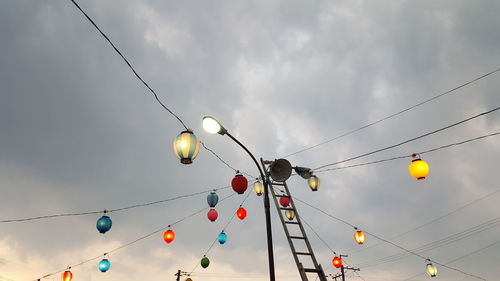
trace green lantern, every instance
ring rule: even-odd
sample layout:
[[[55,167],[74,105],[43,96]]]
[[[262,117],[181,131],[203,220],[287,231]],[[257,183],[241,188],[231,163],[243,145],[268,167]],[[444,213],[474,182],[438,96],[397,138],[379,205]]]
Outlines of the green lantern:
[[[201,259],[201,265],[203,268],[207,268],[209,265],[210,264],[210,260],[205,256]]]
[[[191,130],[187,130],[182,132],[174,139],[173,143],[173,147],[175,154],[182,164],[191,164],[198,154],[200,149],[200,142],[198,138],[194,134]]]

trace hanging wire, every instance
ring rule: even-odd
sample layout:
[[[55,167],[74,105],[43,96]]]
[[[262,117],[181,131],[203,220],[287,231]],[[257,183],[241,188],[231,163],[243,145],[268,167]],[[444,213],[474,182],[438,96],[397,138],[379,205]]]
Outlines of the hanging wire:
[[[377,153],[394,148],[425,137],[451,128],[469,121],[482,116],[492,113],[500,109],[500,106],[481,113],[452,124],[430,132],[401,142],[396,144],[379,149],[353,157],[343,160],[321,166],[319,167],[313,169],[316,170],[343,163],[364,157]]]
[[[155,201],[128,206],[114,209],[106,209],[105,212],[106,213],[118,212],[131,209],[159,204],[176,200],[195,196],[207,193],[214,191],[226,189],[231,186],[226,186],[226,187],[211,189],[204,191],[192,193],[191,194],[181,195],[171,198]],[[23,222],[37,220],[52,218],[64,217],[79,216],[94,214],[100,214],[104,212],[101,210],[97,211],[93,211],[76,213],[68,213],[48,215],[17,219],[0,220],[0,223]]]
[[[392,118],[396,116],[404,113],[429,102],[454,92],[460,89],[500,71],[500,67],[494,70],[479,76],[456,87],[452,89],[432,97],[423,101],[392,114],[373,122],[367,124],[356,129],[352,130],[340,135],[322,142],[305,148],[295,152],[287,155],[281,158],[286,158],[315,148],[333,141],[352,134]]]
[[[230,218],[223,228],[221,232],[226,230],[231,223],[234,219],[237,211],[235,211]],[[218,239],[217,236],[204,253],[203,256],[209,255],[208,254],[215,244],[217,241]],[[252,192],[250,189],[239,206],[239,208],[241,208],[249,196]],[[199,263],[196,263],[196,265],[194,267],[188,275],[188,276],[192,274],[197,268],[199,265]]]
[[[392,245],[408,253],[418,257],[426,261],[428,258],[423,256],[420,254],[412,251],[393,242],[374,234],[369,232],[364,229],[363,231],[367,234],[375,238],[384,242]],[[344,220],[334,216],[324,211],[319,208],[304,201],[296,197],[293,197],[294,199],[326,215],[331,218],[341,222],[349,226],[354,228],[354,225]],[[463,271],[459,269],[442,264],[432,259],[432,262],[439,265],[471,277],[482,280],[486,280],[486,279]]]
[[[357,167],[364,166],[381,163],[401,159],[405,159],[410,157],[414,154],[408,155],[403,155],[379,160],[375,161],[346,166],[326,169],[317,171],[314,172],[319,173],[330,171],[340,170]],[[437,151],[443,149],[461,145],[471,142],[495,136],[500,135],[500,132],[497,132],[489,134],[462,141],[445,145],[435,148],[415,153],[420,155]]]
[[[182,222],[210,208],[211,207],[205,207],[172,223],[165,227],[163,227],[129,242],[123,245],[106,252],[109,255],[124,248],[128,247],[138,242],[150,237],[171,227],[172,226]],[[69,266],[70,268],[74,268],[95,260],[102,258],[102,253],[101,255],[94,257],[76,264]],[[36,278],[32,281],[36,281],[40,279],[47,278],[56,274],[59,274],[67,269],[63,269],[45,275],[39,278]],[[233,193],[221,199],[219,202],[220,203],[231,197],[235,195],[235,193]]]

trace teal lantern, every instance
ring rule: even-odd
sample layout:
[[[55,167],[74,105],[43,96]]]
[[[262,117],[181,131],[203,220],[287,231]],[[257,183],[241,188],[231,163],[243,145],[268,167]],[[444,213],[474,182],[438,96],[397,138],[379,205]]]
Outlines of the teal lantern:
[[[103,234],[110,230],[112,226],[112,221],[109,216],[105,215],[102,216],[102,217],[98,219],[96,223],[96,227],[99,232]],[[106,215],[106,210],[105,213]]]
[[[207,196],[207,200],[208,204],[211,208],[215,207],[218,202],[219,198],[215,191],[213,191]]]
[[[209,259],[205,256],[201,259],[201,262],[200,263],[203,268],[207,268],[208,267],[210,263]]]
[[[200,142],[198,138],[194,134],[191,130],[187,130],[182,132],[174,139],[173,143],[173,147],[175,154],[178,158],[182,164],[191,164],[193,159],[195,159],[199,152],[200,148]]]
[[[217,238],[219,243],[221,244],[225,244],[227,241],[227,236],[223,230],[218,236],[218,238]]]
[[[109,270],[110,266],[110,263],[108,259],[105,258],[103,259],[99,262],[98,267],[101,272],[105,272]]]

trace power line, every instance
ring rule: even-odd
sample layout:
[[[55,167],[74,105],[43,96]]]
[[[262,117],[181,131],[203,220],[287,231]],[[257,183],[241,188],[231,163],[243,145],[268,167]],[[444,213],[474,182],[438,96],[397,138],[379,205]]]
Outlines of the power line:
[[[413,153],[409,155],[405,155],[397,156],[389,158],[363,163],[340,167],[335,168],[331,168],[323,170],[315,171],[315,173],[318,173],[330,171],[340,170],[357,167],[364,166],[381,163],[390,161],[412,157]],[[415,153],[420,155],[424,154],[437,151],[443,149],[464,144],[475,141],[494,136],[500,135],[500,132],[497,132],[489,134],[462,141],[445,145],[431,149]]]
[[[119,208],[106,210],[103,212],[109,213],[122,211],[136,208],[149,206],[163,203],[176,200],[195,196],[203,194],[210,192],[229,188],[229,186],[224,187],[212,189],[204,191],[192,193],[191,194],[181,195],[174,197],[145,203],[137,204]],[[45,219],[51,218],[66,217],[79,216],[95,214],[100,214],[104,211],[100,210],[98,211],[94,211],[75,213],[67,213],[48,215],[38,216],[25,218],[15,219],[0,220],[0,224],[1,223],[24,222],[29,221]]]
[[[172,226],[182,222],[210,208],[211,207],[206,207],[201,209],[174,222],[165,227],[163,227],[129,242],[121,246],[115,248],[105,253],[108,255],[122,249],[130,246],[136,243],[152,236]],[[73,265],[67,267],[72,268],[77,267],[92,261],[99,259],[103,257],[103,254],[95,257],[88,259]],[[63,269],[45,275],[39,278],[34,279],[34,281],[49,277],[62,272],[67,269]],[[219,203],[224,201],[229,198],[235,195],[237,193],[233,193],[225,197],[220,200]]]
[[[352,130],[340,135],[322,142],[305,148],[295,152],[287,155],[281,158],[286,158],[309,150],[349,135],[382,122],[389,119],[418,107],[427,103],[443,96],[454,92],[460,89],[500,71],[500,67],[494,70],[479,76],[458,86],[447,91],[437,95],[411,106],[392,114],[373,122],[367,124],[356,129]]]
[[[420,258],[427,261],[428,257],[423,256],[397,244],[367,231],[363,229],[364,232],[369,235],[374,237],[379,240],[383,241],[396,247],[402,250]],[[355,226],[347,221],[334,216],[324,211],[319,208],[304,201],[296,197],[294,197],[294,199],[326,215],[331,218],[341,222],[349,226],[354,228]],[[472,277],[477,278],[475,279],[485,280],[487,280],[483,278],[472,274],[470,274],[459,269],[448,266],[437,262],[438,261],[432,260],[434,263],[463,274]]]
[[[364,157],[380,152],[397,147],[410,142],[423,138],[428,136],[445,130],[451,128],[469,121],[474,119],[494,112],[500,109],[500,106],[493,109],[477,114],[473,116],[452,124],[430,132],[401,142],[396,144],[392,145],[370,152],[366,153],[353,157],[343,160],[321,166],[314,169],[314,170],[318,170],[327,167],[343,163]]]

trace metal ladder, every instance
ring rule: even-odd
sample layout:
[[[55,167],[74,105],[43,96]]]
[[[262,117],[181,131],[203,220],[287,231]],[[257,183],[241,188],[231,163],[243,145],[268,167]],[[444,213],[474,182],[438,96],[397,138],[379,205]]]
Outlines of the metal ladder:
[[[327,280],[324,272],[321,266],[317,261],[314,255],[312,248],[310,244],[294,203],[293,199],[285,182],[274,182],[268,177],[269,188],[279,215],[284,230],[300,275],[303,281],[308,281],[307,273],[316,273],[318,276],[320,281],[325,281]],[[297,252],[294,242],[295,241],[303,240],[308,250],[304,252]],[[305,268],[298,256],[303,257],[309,257],[313,264],[314,268]],[[285,196],[290,199],[290,203],[288,207],[282,207],[277,199]],[[288,210],[295,212],[295,216],[293,220],[288,220],[284,213]],[[296,236],[290,235],[290,229],[299,227],[300,235]],[[278,186],[284,190],[284,194],[278,194],[273,186]]]

